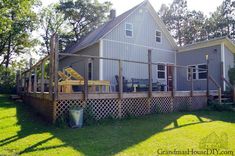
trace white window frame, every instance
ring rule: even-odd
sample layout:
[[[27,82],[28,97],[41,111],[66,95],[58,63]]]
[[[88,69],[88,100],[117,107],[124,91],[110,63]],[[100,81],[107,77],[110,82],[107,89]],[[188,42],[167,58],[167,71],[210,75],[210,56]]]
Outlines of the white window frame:
[[[199,71],[199,69],[197,69],[197,79],[200,80],[207,80],[207,78],[199,79],[199,73],[206,73],[208,71],[204,70],[206,71]],[[201,63],[203,64],[197,64],[197,68],[199,68],[200,65],[206,65],[207,67],[207,64],[205,63]]]
[[[155,42],[159,44],[162,44],[162,32],[161,31],[157,29],[156,31],[155,29]],[[157,42],[156,38],[158,38],[156,37],[160,38],[160,42]],[[160,36],[157,36],[157,32],[161,33],[160,34]]]
[[[190,81],[189,76],[189,70],[188,69],[193,66],[195,66],[196,70],[196,71],[192,73],[194,74],[195,73],[196,74],[196,78],[192,80],[208,80],[206,78],[204,79],[199,79],[199,73],[202,73],[206,72],[208,71],[201,71],[199,72],[199,68],[198,70],[199,67],[198,66],[202,65],[206,65],[206,63],[201,63],[203,64],[199,64],[187,65],[187,73],[186,71],[187,75],[187,80]]]
[[[131,23],[125,23],[125,36],[128,38],[133,38],[134,33],[133,28],[133,24]],[[131,31],[132,32],[132,36],[128,36],[126,32],[128,31]],[[131,28],[133,29],[127,29],[127,25],[131,25]]]
[[[93,80],[93,74],[94,68],[93,61],[89,61],[88,64],[88,80]],[[91,79],[89,79],[89,64],[91,64]]]
[[[156,66],[157,72],[157,80],[166,80],[167,78],[167,71],[166,64],[164,63],[158,63],[157,68]],[[165,74],[164,73],[165,77],[166,78],[159,78],[158,76],[158,72],[164,72]],[[164,71],[162,70],[158,70],[158,65],[163,65],[164,67]]]
[[[191,65],[187,65],[187,73],[186,71],[187,75],[187,80],[190,81],[192,80],[190,79],[189,78],[189,73],[190,75],[189,70],[192,66],[195,66],[195,69],[196,68],[197,68],[197,65],[195,64]],[[195,79],[193,77],[193,81],[194,80],[197,80],[197,73],[197,69],[194,70],[196,70],[196,71],[192,73],[194,74],[195,72],[196,76]],[[193,67],[193,68],[194,68],[194,67]],[[193,76],[193,75],[192,75],[192,76]]]

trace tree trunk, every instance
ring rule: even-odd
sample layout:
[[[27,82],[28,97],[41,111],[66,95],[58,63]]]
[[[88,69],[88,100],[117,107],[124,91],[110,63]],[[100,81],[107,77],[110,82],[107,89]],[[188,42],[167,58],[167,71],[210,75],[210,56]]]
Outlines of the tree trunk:
[[[8,68],[10,60],[11,44],[11,39],[12,41],[11,37],[12,39],[11,35],[11,31],[10,33],[7,47],[7,54],[5,55],[6,59],[5,67]]]

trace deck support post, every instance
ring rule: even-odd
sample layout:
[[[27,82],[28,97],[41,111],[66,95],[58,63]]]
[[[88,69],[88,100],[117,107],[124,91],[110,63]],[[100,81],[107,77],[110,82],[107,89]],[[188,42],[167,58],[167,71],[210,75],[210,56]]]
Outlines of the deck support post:
[[[193,67],[191,67],[190,70],[191,79],[190,80],[191,84],[191,88],[190,95],[192,98],[193,94],[194,87],[193,82]]]
[[[34,69],[34,81],[33,92],[36,93],[37,91],[37,65]]]
[[[54,84],[53,86],[54,80],[53,82],[54,78],[54,74],[55,76],[54,69],[54,58],[55,42],[55,38],[53,34],[50,40],[50,61],[49,68],[50,66],[49,75],[49,94],[51,99],[53,99],[53,88]]]
[[[90,58],[89,60],[89,58],[85,60],[85,65],[84,69],[85,67],[84,72],[85,70],[84,77],[84,100],[86,101],[88,98],[88,66]]]
[[[118,82],[119,84],[118,83],[119,89],[119,98],[122,99],[123,97],[123,64],[122,60],[119,60],[119,75],[118,80],[119,78]]]
[[[221,73],[220,77],[221,85],[222,90],[220,91],[224,91],[224,82],[223,77],[224,79],[224,73],[223,75],[224,71],[224,67],[223,69],[224,64],[222,61],[220,64],[220,75]]]
[[[32,79],[31,81],[32,74],[31,70],[32,66],[32,58],[30,58],[29,63],[29,74],[28,72],[29,76],[28,89],[29,94],[31,91],[32,93]]]
[[[149,98],[152,98],[152,52],[149,48],[148,53],[148,73],[149,87],[149,93],[148,94]]]
[[[233,103],[235,103],[235,85],[233,85]]]
[[[171,66],[172,70],[172,97],[175,97],[175,93],[176,89],[175,85],[176,81],[175,79],[176,77],[175,76],[176,66]]]
[[[59,42],[58,35],[56,34],[54,34],[54,43],[55,41],[54,46],[54,51],[53,49],[54,53],[54,100],[57,100],[58,98],[58,73],[59,59],[59,55],[58,57],[59,53]]]
[[[41,92],[43,95],[44,91],[44,78],[45,70],[44,66],[45,62],[43,61],[42,60],[41,69]]]

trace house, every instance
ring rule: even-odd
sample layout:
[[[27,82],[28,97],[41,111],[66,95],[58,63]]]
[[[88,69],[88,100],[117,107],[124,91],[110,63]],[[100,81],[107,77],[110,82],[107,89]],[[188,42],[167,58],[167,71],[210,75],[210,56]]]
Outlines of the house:
[[[229,69],[234,67],[234,59],[235,47],[234,43],[230,39],[226,37],[221,38],[213,39],[212,40],[204,41],[178,48],[177,57],[176,63],[179,65],[192,67],[199,68],[207,68],[207,62],[206,57],[208,57],[208,62],[209,74],[221,87],[224,91],[228,89],[228,85],[225,81],[229,81],[228,73]],[[207,85],[206,84],[207,76],[206,71],[195,70],[193,71],[194,87],[195,90],[206,90]],[[189,75],[188,71],[181,70],[177,72],[177,90],[190,90],[190,85],[186,82],[189,80],[188,75]],[[211,90],[216,89],[216,86],[210,82],[209,87]]]
[[[158,16],[154,9],[148,1],[144,1],[130,10],[117,17],[112,17],[108,22],[92,32],[79,43],[67,50],[67,52],[103,57],[122,59],[147,62],[148,60],[148,50],[152,49],[152,62],[158,62],[164,64],[170,64],[175,65],[176,61],[176,55],[177,45]],[[118,63],[106,60],[95,60],[90,62],[89,67],[89,79],[100,80],[110,80],[113,85],[116,85],[115,75],[118,75]],[[127,64],[123,63],[123,74],[126,79],[137,78],[144,79],[148,79],[147,65],[135,64]],[[60,69],[68,66],[72,66],[76,70],[82,75],[84,74],[84,59],[65,57],[60,62]],[[166,70],[164,66],[158,67],[160,68],[154,67],[153,74],[153,80],[156,81],[158,80],[165,84],[167,83],[166,76]]]
[[[153,82],[158,82],[165,85],[164,91],[173,89],[168,86],[172,86],[173,81],[171,79],[173,75],[176,79],[175,84],[177,90],[190,90],[189,74],[187,68],[174,70],[169,66],[164,65],[179,65],[206,69],[205,55],[209,55],[209,67],[211,76],[220,84],[222,84],[225,90],[226,84],[221,82],[221,72],[223,77],[228,80],[228,69],[234,66],[233,54],[235,51],[235,45],[227,38],[222,38],[198,43],[182,47],[178,47],[162,21],[159,17],[154,9],[149,2],[146,0],[145,1],[117,17],[115,15],[115,11],[112,10],[110,16],[110,20],[89,34],[82,40],[66,50],[67,53],[77,53],[77,54],[120,59],[136,61],[148,62],[148,50],[151,49],[152,55],[152,62],[159,63],[158,65],[153,65],[152,73]],[[110,80],[112,87],[117,84],[115,77],[118,73],[118,62],[100,59],[89,60],[88,67],[88,78],[91,80]],[[127,63],[123,63],[123,75],[127,80],[131,80],[133,78],[144,79],[148,79],[148,66],[143,64]],[[84,75],[85,63],[85,58],[69,57],[63,57],[60,61],[59,67],[60,71],[69,66],[73,68],[82,75]],[[206,90],[206,71],[200,71],[195,69],[194,74],[194,90]],[[214,84],[210,84],[211,89],[215,89]]]

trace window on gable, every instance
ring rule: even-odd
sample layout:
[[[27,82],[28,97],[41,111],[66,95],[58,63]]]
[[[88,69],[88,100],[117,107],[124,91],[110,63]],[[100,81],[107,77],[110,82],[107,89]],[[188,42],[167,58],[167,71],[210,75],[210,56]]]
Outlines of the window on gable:
[[[206,79],[207,77],[207,65],[205,64],[200,64],[202,65],[198,65],[198,79]]]
[[[133,35],[133,25],[130,23],[126,23],[125,26],[125,33],[127,37],[132,37]]]
[[[157,75],[158,79],[165,79],[166,69],[164,64],[158,64],[157,67]]]
[[[161,39],[162,35],[160,31],[156,31],[156,42],[161,43],[162,37]]]

